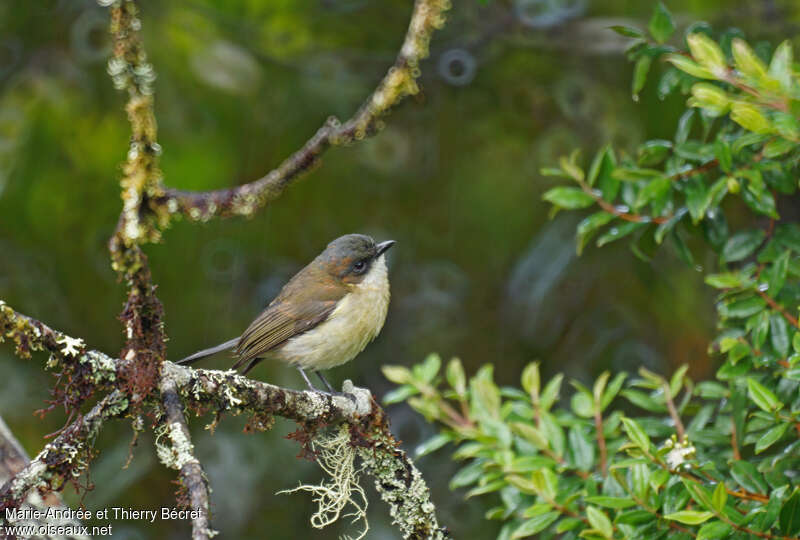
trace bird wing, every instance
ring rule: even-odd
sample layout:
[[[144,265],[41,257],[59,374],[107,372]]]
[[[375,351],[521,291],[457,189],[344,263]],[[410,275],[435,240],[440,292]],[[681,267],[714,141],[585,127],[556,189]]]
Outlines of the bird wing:
[[[244,332],[240,338],[235,352],[239,358],[234,365],[234,369],[255,359],[294,336],[302,333],[316,326],[325,320],[335,308],[338,299],[314,300],[308,300],[300,303],[294,302],[281,302],[279,297],[259,315]],[[250,363],[247,368],[248,371],[255,363]]]

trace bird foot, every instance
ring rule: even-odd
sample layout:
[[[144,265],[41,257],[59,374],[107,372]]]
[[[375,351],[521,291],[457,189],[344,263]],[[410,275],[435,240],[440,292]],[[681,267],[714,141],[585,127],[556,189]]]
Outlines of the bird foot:
[[[356,402],[356,398],[354,394],[350,393],[333,391],[334,392],[330,392],[319,390],[315,390],[320,394],[333,397],[337,396],[340,397],[344,397],[348,399],[355,404]]]

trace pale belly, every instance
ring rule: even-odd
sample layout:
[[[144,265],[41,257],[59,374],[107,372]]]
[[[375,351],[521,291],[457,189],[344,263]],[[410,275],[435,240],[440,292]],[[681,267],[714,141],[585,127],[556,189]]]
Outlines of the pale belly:
[[[304,369],[313,371],[331,368],[350,361],[366,347],[379,333],[385,321],[389,302],[389,289],[387,271],[383,255],[374,264],[367,278],[352,289],[325,321],[309,331],[291,338],[282,346],[272,351],[268,356]]]

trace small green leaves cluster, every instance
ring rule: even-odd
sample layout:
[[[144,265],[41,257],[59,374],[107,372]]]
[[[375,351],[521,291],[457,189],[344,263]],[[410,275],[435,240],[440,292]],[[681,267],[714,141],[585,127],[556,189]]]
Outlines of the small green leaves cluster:
[[[800,395],[792,381],[774,392],[753,376],[726,382],[708,381],[695,384],[688,376],[685,365],[668,379],[642,368],[636,377],[603,373],[590,388],[577,381],[569,381],[574,390],[567,400],[562,374],[543,382],[537,362],[528,365],[521,375],[519,387],[500,387],[493,381],[493,367],[489,363],[468,379],[459,359],[451,359],[443,371],[439,356],[433,355],[411,369],[400,366],[385,366],[384,375],[399,386],[384,398],[390,403],[406,400],[417,411],[440,427],[440,432],[416,448],[419,457],[451,444],[455,447],[453,459],[466,463],[449,482],[452,490],[466,489],[466,497],[484,497],[496,503],[486,511],[485,518],[500,522],[498,540],[531,537],[573,539],[661,538],[668,534],[680,538],[792,538],[800,532],[800,490],[796,476],[800,461],[800,443],[797,432],[800,421]]]
[[[717,34],[705,23],[692,24],[681,37],[667,8],[659,2],[645,32],[628,26],[612,29],[633,40],[626,54],[634,63],[632,90],[636,99],[656,72],[655,91],[661,99],[678,92],[687,98],[673,138],[645,141],[632,155],[606,146],[584,164],[577,151],[541,173],[566,179],[543,195],[555,212],[589,210],[576,229],[578,253],[592,242],[599,247],[627,237],[634,255],[648,261],[662,245],[670,246],[678,257],[705,273],[705,282],[717,291],[718,334],[708,349],[722,364],[713,380],[694,383],[683,366],[669,378],[641,369],[636,376],[602,374],[590,387],[572,380],[569,391],[561,374],[545,382],[536,363],[524,369],[517,387],[498,387],[489,363],[469,378],[457,358],[444,367],[435,354],[411,369],[388,365],[383,373],[399,386],[385,397],[388,403],[405,401],[441,429],[416,450],[420,456],[449,445],[463,465],[449,486],[492,502],[485,518],[499,521],[499,538],[619,539],[623,538],[788,539],[800,534],[800,225],[783,215],[800,179],[800,72],[789,43],[752,48],[737,29]],[[694,262],[699,255],[706,261],[710,250],[717,262],[704,269]]]

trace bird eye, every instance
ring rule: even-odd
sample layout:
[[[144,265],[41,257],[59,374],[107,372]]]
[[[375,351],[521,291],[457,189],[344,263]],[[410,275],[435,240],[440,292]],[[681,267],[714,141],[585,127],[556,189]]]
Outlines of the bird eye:
[[[367,265],[366,261],[362,260],[359,260],[361,261],[357,261],[353,266],[353,269],[354,273],[358,274],[363,273],[366,269]]]

